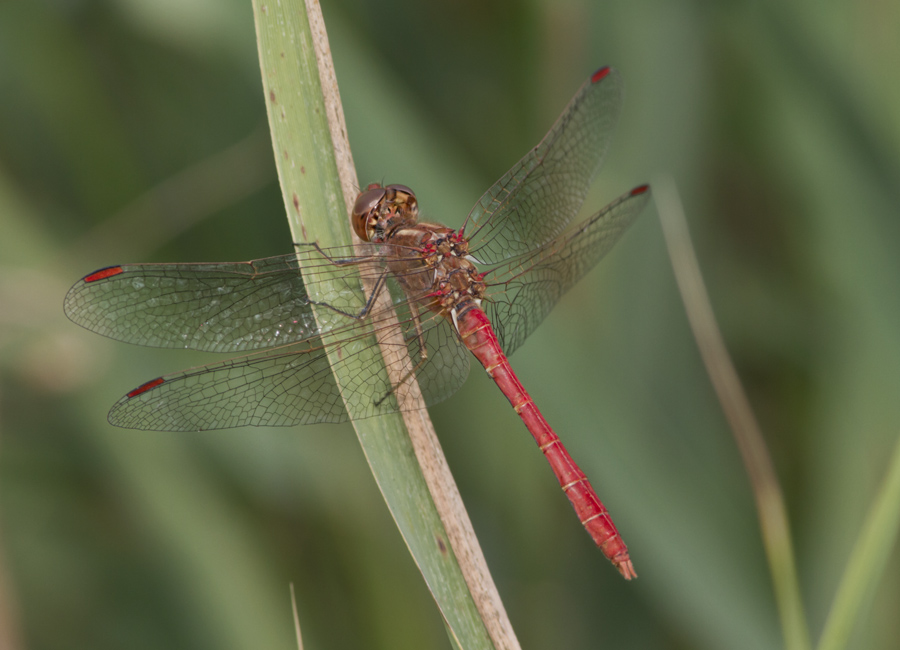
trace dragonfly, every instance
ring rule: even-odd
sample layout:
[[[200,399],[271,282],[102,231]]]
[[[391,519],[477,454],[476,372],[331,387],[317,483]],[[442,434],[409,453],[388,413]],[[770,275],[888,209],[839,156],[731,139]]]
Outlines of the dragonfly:
[[[468,374],[470,353],[486,369],[531,433],[583,525],[601,551],[626,579],[637,577],[628,550],[602,501],[515,375],[508,360],[563,295],[608,252],[646,205],[651,194],[647,185],[638,186],[574,227],[570,227],[604,161],[622,108],[622,81],[616,70],[604,66],[587,79],[542,140],[482,195],[458,230],[418,220],[418,202],[413,190],[403,185],[371,184],[358,195],[351,217],[354,232],[365,244],[325,249],[314,243],[297,244],[293,254],[240,263],[134,264],[111,266],[87,274],[67,292],[64,311],[74,323],[113,339],[157,348],[179,348],[244,355],[154,379],[128,392],[112,408],[107,419],[115,426],[147,430],[192,431],[246,426],[286,426],[364,418],[405,409],[403,394],[415,381],[426,405],[438,403],[457,391]],[[386,355],[372,355],[380,328],[399,330],[404,364],[392,378],[384,376]],[[349,386],[338,387],[331,365],[336,359],[351,378]]]

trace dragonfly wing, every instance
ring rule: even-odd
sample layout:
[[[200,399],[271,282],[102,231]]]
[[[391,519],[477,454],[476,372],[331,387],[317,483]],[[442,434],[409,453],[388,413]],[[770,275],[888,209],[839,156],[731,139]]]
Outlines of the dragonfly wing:
[[[120,399],[112,408],[108,417],[111,424],[127,428],[168,431],[192,431],[229,428],[248,425],[273,426],[345,421],[347,416],[324,349],[302,344],[282,349],[269,351],[172,374],[144,384]]]
[[[418,305],[412,308],[418,312],[420,327],[416,327],[408,303],[397,304],[398,317],[405,323],[404,334],[409,358],[416,369],[415,374],[426,404],[430,406],[445,400],[457,391],[465,381],[468,375],[470,354],[453,330],[447,320]]]
[[[344,376],[352,376],[348,408],[356,419],[377,414],[385,405],[390,405],[389,411],[399,411],[404,400],[403,394],[410,386],[409,378],[414,376],[426,405],[430,406],[448,398],[460,388],[467,378],[469,369],[469,352],[460,341],[447,320],[426,307],[427,296],[406,297],[396,280],[392,279],[388,281],[388,289],[394,300],[394,310],[379,312],[372,317],[372,325],[377,329],[396,327],[399,335],[395,340],[388,331],[381,338],[388,363],[397,363],[396,368],[391,373],[394,379],[400,381],[400,385],[393,387],[381,377],[375,378],[355,367],[353,359],[345,356],[337,363],[350,363]],[[390,354],[393,340],[405,348],[405,353],[395,358]],[[379,409],[372,410],[373,399]]]
[[[508,356],[512,354],[542,321],[562,295],[566,292],[608,252],[645,207],[650,197],[649,186],[642,186],[621,197],[586,221],[575,230],[535,251],[490,270],[488,274],[490,285],[483,309],[491,320],[501,346]]]
[[[277,426],[346,421],[349,412],[357,419],[399,411],[398,394],[404,387],[394,389],[385,371],[381,355],[372,356],[372,348],[377,345],[375,335],[358,330],[352,336],[331,344],[332,356],[341,367],[342,375],[350,378],[341,395],[334,379],[326,348],[318,338],[158,378],[135,389],[119,400],[110,411],[109,422],[127,428],[174,431],[208,430],[245,426]],[[448,398],[465,380],[468,368],[466,352],[442,319],[428,312],[417,327],[412,319],[401,320],[399,325],[427,405]],[[382,312],[373,323],[376,327],[386,327],[387,312]],[[410,371],[393,373],[408,380]],[[423,342],[428,352],[423,360],[421,353]]]
[[[352,253],[352,249],[325,252],[313,247],[300,252],[307,278],[327,276],[333,289],[327,294],[309,295],[295,254],[240,263],[192,264],[148,264],[115,266],[92,273],[75,284],[66,295],[64,309],[67,316],[76,323],[90,330],[114,339],[151,347],[185,348],[217,352],[238,352],[278,346],[308,339],[324,331],[353,325],[356,321],[346,314],[359,314],[364,300],[358,273],[345,267],[351,265],[362,273],[376,276],[382,272],[381,258],[372,256],[349,258],[336,265],[332,254]],[[311,301],[328,305],[326,325],[317,324],[310,305]]]
[[[618,73],[610,68],[603,68],[594,74],[581,88],[543,139],[484,194],[471,211],[463,228],[475,226],[469,233],[473,257],[485,264],[498,263],[541,246],[561,233],[583,205],[589,187],[599,171],[608,149],[620,114],[622,99],[622,84]]]

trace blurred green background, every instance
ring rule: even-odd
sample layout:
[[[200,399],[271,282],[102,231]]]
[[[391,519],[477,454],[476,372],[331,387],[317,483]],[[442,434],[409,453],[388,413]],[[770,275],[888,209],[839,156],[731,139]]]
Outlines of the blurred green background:
[[[133,348],[80,330],[61,313],[64,291],[87,271],[121,262],[244,260],[292,251],[271,157],[250,4],[239,0],[9,0],[0,6],[0,647],[33,649],[294,648],[288,585],[294,583],[307,648],[449,648],[442,621],[377,491],[350,426],[232,430],[189,435],[118,430],[106,424],[106,411],[121,394],[149,378],[213,360],[212,355]],[[817,639],[840,575],[900,429],[900,3],[880,2],[602,0],[445,2],[325,0],[324,11],[361,183],[398,182],[415,188],[426,217],[458,226],[480,193],[537,142],[582,81],[600,65],[615,65],[627,84],[623,117],[608,163],[587,203],[593,209],[663,172],[678,182],[717,316],[764,430],[785,490],[812,636]],[[507,401],[479,370],[453,399],[432,409],[434,422],[518,637],[525,648],[777,649],[781,635],[748,482],[688,329],[654,209],[648,209],[604,263],[568,295],[512,361],[523,382],[589,475],[629,545],[640,579],[627,584],[592,546]],[[900,638],[900,562],[896,551],[854,632],[853,648],[895,648]]]

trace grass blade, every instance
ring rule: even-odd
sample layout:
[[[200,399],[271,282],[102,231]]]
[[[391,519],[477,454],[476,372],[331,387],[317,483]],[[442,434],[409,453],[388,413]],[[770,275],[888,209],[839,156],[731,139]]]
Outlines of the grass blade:
[[[654,181],[658,210],[674,271],[691,327],[705,365],[742,457],[755,498],[766,555],[769,563],[786,649],[791,650],[806,650],[811,647],[799,586],[787,514],[780,486],[761,431],[740,382],[715,319],[689,235],[687,224],[674,181],[668,176]]]
[[[357,186],[324,29],[317,3],[288,0],[272,4],[257,0],[253,3],[267,108],[280,183],[295,241],[315,241],[325,247],[352,243],[347,216]],[[496,591],[425,410],[398,413],[353,422],[362,446],[382,494],[446,622],[452,642],[461,648],[507,648],[514,650],[519,647]],[[338,385],[353,379],[353,369],[345,367],[336,353],[329,356]],[[374,346],[372,364],[387,365]]]
[[[898,438],[885,481],[873,504],[854,548],[837,591],[818,646],[818,650],[839,650],[845,647],[864,601],[872,592],[877,582],[884,577],[883,569],[895,544],[900,524],[900,438]]]

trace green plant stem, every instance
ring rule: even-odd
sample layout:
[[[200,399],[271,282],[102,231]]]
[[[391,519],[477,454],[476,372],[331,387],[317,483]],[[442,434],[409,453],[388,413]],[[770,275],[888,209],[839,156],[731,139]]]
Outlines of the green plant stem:
[[[357,184],[321,13],[315,1],[283,0],[277,3],[253,0],[264,89],[279,178],[291,228],[296,241],[314,241],[325,247],[352,243],[347,217]],[[418,408],[409,405],[403,414],[390,414],[353,422],[376,482],[443,616],[452,642],[462,649],[499,648],[514,650],[519,647],[487,567],[421,401]],[[343,364],[339,350],[327,336],[323,336],[337,384],[341,390],[353,380],[354,369]],[[372,345],[365,367],[380,367],[395,387],[399,383],[390,371],[401,366],[404,360],[387,362],[388,353]],[[379,328],[378,341],[396,333]],[[417,399],[415,382],[411,382],[411,399]],[[406,349],[402,345],[384,346],[384,350]],[[361,287],[360,299],[371,290]]]
[[[884,567],[895,544],[900,526],[900,438],[898,438],[885,481],[868,514],[865,523],[854,547],[837,591],[818,646],[818,650],[840,650],[845,647],[864,601],[882,577]]]
[[[791,650],[807,650],[810,646],[809,631],[801,598],[787,514],[782,492],[762,434],[717,325],[692,244],[682,206],[673,180],[669,177],[663,177],[653,182],[661,222],[677,282],[691,327],[705,365],[742,457],[755,498],[766,555],[769,563],[786,649]]]

